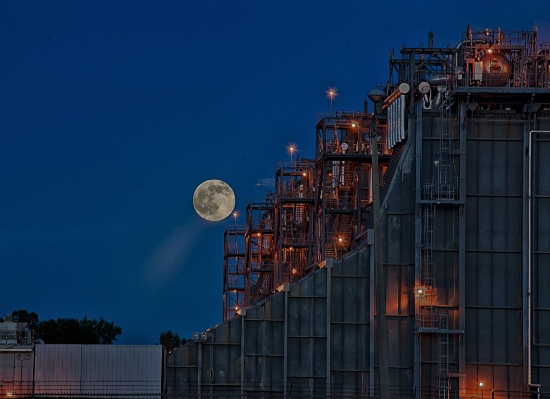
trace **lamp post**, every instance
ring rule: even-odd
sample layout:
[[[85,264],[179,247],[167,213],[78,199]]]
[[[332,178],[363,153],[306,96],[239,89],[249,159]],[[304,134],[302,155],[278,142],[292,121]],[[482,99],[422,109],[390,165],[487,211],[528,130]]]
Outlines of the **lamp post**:
[[[482,395],[482,399],[483,399],[484,395],[484,381],[479,381],[479,386],[481,389]]]
[[[331,115],[332,113],[332,106],[334,98],[337,94],[336,89],[332,88],[329,88],[327,92],[326,92],[328,97],[330,98],[331,110]]]
[[[384,98],[384,92],[377,88],[372,90],[367,94],[369,98],[374,104],[373,118],[371,122],[371,132],[370,136],[372,159],[372,180],[373,202],[372,210],[374,218],[374,256],[375,278],[376,306],[377,316],[377,332],[379,367],[379,375],[380,399],[389,399],[389,383],[386,330],[385,310],[386,306],[385,289],[385,277],[382,260],[381,232],[380,221],[379,175],[378,164],[378,152],[376,122],[376,105]]]

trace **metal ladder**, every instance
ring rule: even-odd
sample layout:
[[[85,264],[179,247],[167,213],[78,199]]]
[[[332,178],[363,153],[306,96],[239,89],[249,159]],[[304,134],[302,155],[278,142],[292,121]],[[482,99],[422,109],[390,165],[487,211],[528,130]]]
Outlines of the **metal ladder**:
[[[449,399],[450,382],[449,379],[449,335],[446,331],[448,328],[448,313],[439,313],[439,327],[440,331],[438,339],[438,363],[437,382],[439,395],[439,399]]]
[[[444,200],[454,200],[457,192],[455,185],[452,178],[451,150],[452,144],[450,122],[450,107],[448,103],[448,98],[446,98],[440,108],[440,119],[441,125],[439,141],[439,154],[437,164],[437,198]]]
[[[428,201],[428,202],[424,204],[423,221],[423,244],[424,244],[422,257],[423,275],[423,279],[422,281],[427,291],[431,291],[434,287],[433,266],[434,238],[435,224],[435,204],[433,201],[433,185],[427,183],[424,187],[424,199]]]

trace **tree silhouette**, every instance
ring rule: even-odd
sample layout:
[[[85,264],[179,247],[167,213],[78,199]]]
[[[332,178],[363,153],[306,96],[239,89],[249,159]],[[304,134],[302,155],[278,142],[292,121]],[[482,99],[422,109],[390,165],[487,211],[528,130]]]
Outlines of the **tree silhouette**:
[[[170,330],[160,333],[159,341],[162,346],[166,348],[167,353],[171,352],[175,349],[185,344],[188,340],[184,338],[180,338],[178,334],[175,334]]]
[[[115,325],[114,322],[108,322],[101,316],[99,320],[93,319],[88,319],[87,316],[80,320],[76,318],[66,318],[50,319],[40,322],[37,313],[19,309],[12,312],[12,321],[28,322],[27,328],[34,330],[36,338],[41,338],[46,344],[111,344],[117,340],[117,336],[121,335],[121,327]]]

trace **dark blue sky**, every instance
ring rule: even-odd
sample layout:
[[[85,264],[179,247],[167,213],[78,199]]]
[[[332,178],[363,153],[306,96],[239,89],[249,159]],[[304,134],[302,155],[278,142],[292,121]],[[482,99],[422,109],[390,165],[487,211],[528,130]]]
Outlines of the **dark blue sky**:
[[[300,156],[313,158],[315,113],[331,109],[324,90],[334,86],[338,91],[334,109],[361,110],[368,90],[388,80],[388,49],[427,45],[427,32],[433,28],[436,46],[456,45],[469,22],[475,28],[530,30],[537,24],[541,41],[550,41],[550,1],[443,1],[432,3],[410,0],[379,1],[206,1],[2,1],[0,5],[0,308],[2,314],[21,308],[37,312],[41,319],[64,317],[104,317],[123,327],[119,344],[155,344],[161,331],[170,329],[186,337],[222,321],[223,228],[234,220],[207,224],[192,210],[193,190],[206,179],[220,179],[232,185],[237,197],[237,209],[243,213],[248,200],[264,196],[269,187],[255,185],[274,176],[276,162],[290,160],[285,148],[291,143],[297,144]]]

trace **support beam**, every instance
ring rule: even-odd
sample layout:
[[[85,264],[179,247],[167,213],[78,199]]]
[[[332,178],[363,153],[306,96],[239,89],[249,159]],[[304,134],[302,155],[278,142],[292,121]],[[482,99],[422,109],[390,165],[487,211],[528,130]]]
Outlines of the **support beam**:
[[[459,202],[462,204],[458,206],[459,227],[459,238],[458,252],[459,269],[458,273],[459,277],[459,312],[458,316],[459,330],[465,331],[466,326],[465,319],[465,302],[466,288],[465,290],[466,279],[465,275],[466,271],[466,250],[465,246],[466,240],[466,159],[467,143],[466,139],[467,131],[467,117],[468,103],[459,105],[459,143],[460,147],[459,164]],[[465,350],[465,333],[459,336],[458,358],[459,366],[459,397],[466,397],[466,366],[465,361],[466,357]]]
[[[372,157],[373,212],[374,216],[374,236],[375,258],[375,284],[376,296],[377,318],[377,335],[379,362],[379,373],[380,399],[389,399],[389,385],[388,364],[385,307],[386,302],[385,293],[385,276],[382,258],[382,245],[381,238],[379,184],[378,155],[376,124],[376,103],[375,106],[371,139]]]
[[[414,110],[415,121],[414,126],[411,122],[409,125],[409,139],[415,139],[415,285],[421,285],[421,249],[422,245],[421,238],[421,207],[420,203],[421,197],[421,182],[422,160],[422,103],[418,102]],[[415,334],[414,345],[414,382],[415,396],[417,399],[421,397],[421,349],[420,334]],[[419,304],[415,303],[415,313],[418,314],[419,310]],[[411,128],[415,130],[411,136]]]

